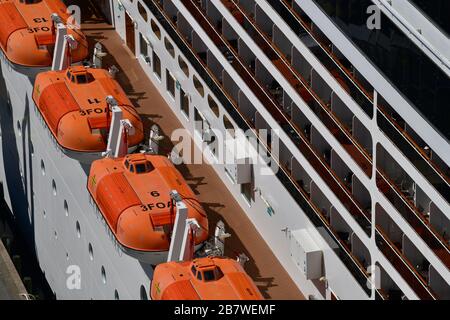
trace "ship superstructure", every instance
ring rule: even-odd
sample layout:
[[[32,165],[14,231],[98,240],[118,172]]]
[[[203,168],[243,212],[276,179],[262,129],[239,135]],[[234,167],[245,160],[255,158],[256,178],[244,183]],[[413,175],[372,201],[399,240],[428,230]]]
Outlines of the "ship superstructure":
[[[450,156],[447,103],[450,91],[448,38],[445,25],[423,1],[248,0],[243,1],[223,0],[197,1],[191,0],[120,0],[97,2],[154,84],[199,145],[207,148],[213,166],[285,269],[303,293],[311,298],[330,299],[445,299],[450,297],[450,250],[449,246]],[[269,158],[272,174],[261,174],[261,166],[242,165],[238,167],[215,162],[217,147],[215,133],[238,139],[238,130],[246,131],[250,138],[258,141]],[[273,130],[271,135],[260,136],[261,129]],[[446,1],[437,1],[445,8]]]
[[[196,196],[181,174],[167,157],[156,155],[156,151],[144,143],[144,125],[134,106],[111,72],[97,67],[87,59],[88,48],[86,39],[79,29],[69,29],[67,23],[69,13],[61,1],[4,1],[0,3],[0,14],[6,23],[0,27],[6,45],[2,46],[1,91],[8,95],[1,111],[1,143],[2,167],[0,179],[7,202],[27,243],[34,248],[39,264],[57,299],[148,299],[155,266],[168,260],[173,247],[178,247],[176,226],[195,222],[198,229],[191,239],[190,258],[205,245],[209,237],[208,218]],[[181,203],[186,202],[184,216],[180,219],[172,194],[180,195]],[[49,23],[44,29],[31,27],[29,21]],[[255,290],[253,295],[260,294],[251,279],[245,275]],[[27,41],[19,45],[16,33]],[[37,33],[33,42],[28,33]],[[184,256],[179,256],[175,261],[184,260]],[[17,127],[10,126],[17,121]]]

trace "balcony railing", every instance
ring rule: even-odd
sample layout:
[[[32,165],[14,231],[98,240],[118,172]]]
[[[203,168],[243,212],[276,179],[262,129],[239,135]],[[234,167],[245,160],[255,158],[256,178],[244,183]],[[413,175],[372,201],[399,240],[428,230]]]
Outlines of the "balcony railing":
[[[183,54],[220,102],[230,116],[240,128],[251,135],[251,138],[257,139],[262,147],[266,149],[268,154],[279,164],[279,160],[274,157],[271,152],[270,147],[266,145],[265,138],[259,136],[253,122],[245,117],[231,98],[226,93],[219,80],[215,78],[214,74],[196,53],[190,44],[179,31],[176,25],[166,13],[160,4],[158,0],[144,0],[145,4],[165,30]],[[342,240],[332,229],[329,224],[328,220],[312,202],[309,195],[296,181],[282,165],[276,173],[276,176],[316,228],[323,228],[330,237],[334,251],[365,292],[370,296],[372,291],[367,284],[370,278],[367,272],[357,258],[353,256],[347,247],[342,244]],[[376,298],[382,298],[377,289],[375,290]]]
[[[268,0],[269,4],[280,14],[288,25],[297,33],[300,29],[308,34],[316,43],[322,52],[320,56],[323,64],[338,81],[345,84],[341,87],[347,91],[368,115],[372,117],[372,106],[374,101],[372,92],[365,87],[365,85],[354,76],[354,72],[342,63],[332,50],[329,44],[325,44],[323,38],[314,31],[311,23],[307,23],[295,10],[289,2],[285,0]],[[379,126],[391,140],[405,155],[446,200],[450,202],[450,178],[442,167],[432,160],[425,150],[420,146],[388,112],[388,108],[378,103],[379,114],[383,116],[383,123]]]
[[[371,217],[369,213],[362,209],[345,185],[333,171],[328,164],[313,148],[300,128],[297,127],[282,110],[275,100],[255,78],[249,69],[243,63],[235,50],[222,36],[213,26],[204,13],[196,4],[190,0],[181,0],[184,5],[213,41],[218,48],[227,48],[229,53],[228,60],[241,77],[252,90],[264,106],[287,134],[302,153],[325,181],[348,210],[362,226],[366,232],[370,232]]]
[[[314,112],[321,119],[323,123],[336,138],[344,148],[366,174],[369,178],[372,173],[372,168],[370,156],[357,142],[349,131],[339,120],[333,113],[330,108],[313,90],[309,84],[292,65],[280,51],[267,35],[258,27],[253,19],[235,2],[231,0],[222,0],[222,3],[227,7],[230,12],[242,25],[260,48],[272,61],[274,65]]]
[[[438,299],[429,287],[426,281],[411,264],[408,259],[406,259],[404,255],[397,247],[383,232],[379,226],[377,226],[377,230],[375,236],[377,246],[379,249],[390,262],[420,299],[429,300],[434,300]]]
[[[448,242],[441,236],[438,233],[430,224],[423,215],[419,212],[415,206],[404,194],[394,182],[387,178],[387,175],[382,173],[382,172],[378,167],[377,172],[376,180],[378,188],[393,205],[400,214],[411,226],[416,232],[425,242],[441,261],[445,264],[447,268],[450,268],[450,250]]]
[[[253,87],[250,85],[251,89],[258,88],[263,91],[263,88],[256,83],[256,81],[245,67],[239,60],[239,58],[234,51],[234,48],[214,29],[197,4],[190,1],[185,1],[184,4],[200,24],[211,37],[211,38],[219,48],[228,48],[228,53],[234,56],[230,59],[234,68],[237,64],[238,66],[237,71],[240,71],[240,75],[244,75],[243,80],[251,80],[255,82]],[[277,111],[278,117],[274,117],[278,122],[282,121],[281,125],[291,125],[285,115],[283,115],[278,107],[266,92],[260,92],[258,96],[263,97],[263,102],[271,101],[272,106],[269,105],[269,111]],[[301,192],[304,197],[305,195],[295,181],[290,175],[287,170],[284,168],[278,172],[283,172],[286,178],[290,180],[296,190]],[[353,214],[356,212],[360,215],[354,215],[357,220],[360,220],[361,216],[366,220],[370,219],[356,206],[353,208],[359,211],[348,210]],[[309,203],[313,206],[313,211],[321,217],[321,219],[325,219],[325,223],[327,223],[327,218],[323,216],[317,208],[314,208],[314,204]],[[339,192],[336,192],[333,186],[333,182],[326,179],[331,188],[338,196],[343,195]],[[303,138],[302,141],[306,142],[301,133],[297,132]],[[407,259],[400,254],[400,257],[406,261]],[[328,171],[328,177],[332,176],[332,173]],[[348,248],[343,248],[344,251],[348,252]],[[340,189],[345,193],[345,187]],[[335,236],[333,237],[340,241],[342,240]],[[321,160],[317,155],[311,159],[318,158]],[[197,60],[204,65],[201,59]],[[349,204],[344,201],[342,202],[348,206]],[[324,173],[320,169],[319,173]],[[233,105],[233,107],[238,108],[237,106]],[[270,152],[270,148],[268,147],[268,151]],[[302,151],[302,147],[298,149]],[[297,129],[294,126],[293,129]],[[358,266],[358,262],[355,262]],[[334,232],[330,229],[332,233]]]

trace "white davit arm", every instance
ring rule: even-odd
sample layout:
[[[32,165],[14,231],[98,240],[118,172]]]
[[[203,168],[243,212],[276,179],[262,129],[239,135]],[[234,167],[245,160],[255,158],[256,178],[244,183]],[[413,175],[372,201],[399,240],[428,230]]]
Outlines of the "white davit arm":
[[[128,133],[133,134],[133,127],[128,119],[122,119],[123,113],[116,100],[111,96],[109,96],[105,99],[110,107],[112,115],[111,124],[109,130],[107,149],[103,154],[103,156],[111,157],[116,158],[125,156],[128,152],[128,146],[127,139]]]
[[[72,35],[67,35],[67,26],[63,24],[62,20],[58,15],[54,13],[51,17],[55,25],[56,35],[56,39],[53,58],[52,67],[52,71],[58,71],[63,70],[70,66],[71,62],[69,57],[70,51],[76,49],[77,45],[76,41]]]
[[[167,262],[168,261],[187,261],[193,259],[195,235],[200,228],[200,227],[196,219],[188,219],[188,210],[181,197],[175,189],[170,195],[174,202],[175,200],[176,210],[177,210],[173,230]]]

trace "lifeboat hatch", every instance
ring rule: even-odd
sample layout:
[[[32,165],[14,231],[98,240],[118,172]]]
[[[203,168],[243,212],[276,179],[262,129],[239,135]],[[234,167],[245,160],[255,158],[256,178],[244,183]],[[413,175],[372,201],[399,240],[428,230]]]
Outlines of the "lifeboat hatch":
[[[195,260],[191,268],[191,272],[194,278],[201,281],[205,282],[216,281],[222,278],[223,274],[220,268],[212,263],[202,264],[196,264],[197,260],[196,262]],[[203,260],[202,260],[202,262],[207,262]]]
[[[92,82],[94,80],[92,76],[87,70],[87,69],[83,67],[76,68],[72,67],[74,68],[69,68],[66,74],[66,76],[67,80],[73,83],[78,84],[84,84]]]
[[[149,173],[155,169],[151,162],[147,160],[144,156],[140,157],[126,157],[124,161],[124,166],[129,172],[137,174]]]

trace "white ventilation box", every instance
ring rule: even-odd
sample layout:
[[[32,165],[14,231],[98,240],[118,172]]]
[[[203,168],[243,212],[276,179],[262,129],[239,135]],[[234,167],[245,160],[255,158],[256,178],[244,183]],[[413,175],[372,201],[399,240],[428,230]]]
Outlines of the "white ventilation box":
[[[291,231],[290,236],[290,250],[292,259],[308,280],[313,280],[320,279],[323,275],[323,252],[315,242],[309,233],[306,229],[300,229]]]

